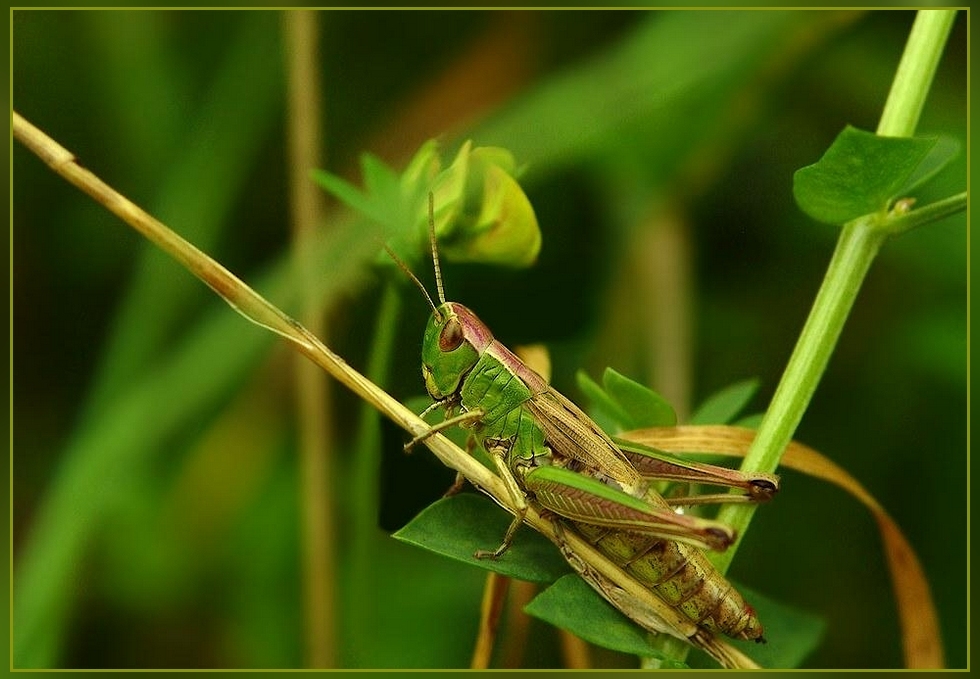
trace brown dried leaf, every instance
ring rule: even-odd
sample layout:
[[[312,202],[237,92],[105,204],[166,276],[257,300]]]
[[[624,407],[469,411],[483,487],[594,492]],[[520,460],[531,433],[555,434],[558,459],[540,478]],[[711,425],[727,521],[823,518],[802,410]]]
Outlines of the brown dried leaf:
[[[899,614],[906,668],[912,669],[943,668],[944,662],[938,619],[927,581],[917,556],[898,526],[877,501],[857,480],[841,467],[814,449],[794,441],[789,444],[781,460],[781,465],[829,482],[847,491],[871,511],[877,523],[883,541]],[[651,428],[624,433],[620,437],[676,454],[707,452],[743,457],[755,436],[755,431],[747,428],[723,425],[689,426]]]

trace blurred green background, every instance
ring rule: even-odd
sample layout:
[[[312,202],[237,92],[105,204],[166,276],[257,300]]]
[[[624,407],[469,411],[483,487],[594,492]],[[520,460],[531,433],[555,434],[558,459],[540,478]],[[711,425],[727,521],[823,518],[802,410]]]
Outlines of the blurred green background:
[[[556,387],[579,401],[573,373],[583,367],[596,378],[607,365],[663,391],[683,414],[716,389],[750,376],[761,379],[754,410],[765,409],[833,250],[837,230],[804,218],[791,199],[792,172],[815,161],[846,123],[874,130],[914,12],[327,11],[318,14],[325,168],[359,182],[358,155],[367,150],[399,169],[426,138],[438,136],[449,159],[462,140],[507,147],[526,168],[524,184],[544,233],[539,264],[524,272],[449,264],[444,273],[449,296],[475,309],[506,345],[543,342],[551,350]],[[13,152],[13,657],[14,667],[302,667],[306,661],[293,353],[269,334],[245,322],[200,283],[18,146]],[[83,164],[292,313],[300,306],[282,267],[289,237],[284,38],[280,11],[15,11],[12,36],[13,108],[78,155]],[[893,515],[920,556],[936,600],[950,668],[966,665],[966,218],[960,215],[904,235],[882,250],[797,437],[850,470]],[[423,449],[405,457],[402,432],[384,424],[379,468],[358,475],[352,450],[359,403],[335,383],[331,387],[334,468],[329,503],[336,528],[333,663],[347,667],[466,667],[473,644],[484,573],[401,544],[388,536],[444,491],[454,476]],[[759,512],[732,569],[733,576],[774,598],[824,617],[829,632],[807,667],[896,667],[902,664],[895,608],[875,523],[860,505],[837,489],[789,471],[778,499]],[[387,388],[402,401],[422,393],[418,353],[427,307],[407,286],[398,319],[380,308],[380,286],[364,256],[366,234],[332,202],[326,220],[337,246],[325,262],[330,346],[360,369],[377,326],[397,333]],[[966,16],[957,19],[918,130],[966,140]],[[560,668],[562,661],[553,628],[533,621],[523,665]],[[916,196],[920,205],[965,189],[966,151]],[[595,651],[593,662],[630,668],[636,659]]]

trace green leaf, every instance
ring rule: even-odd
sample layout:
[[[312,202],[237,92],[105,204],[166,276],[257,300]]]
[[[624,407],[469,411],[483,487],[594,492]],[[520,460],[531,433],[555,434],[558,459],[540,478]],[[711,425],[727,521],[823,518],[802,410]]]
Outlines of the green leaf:
[[[365,189],[363,192],[337,175],[321,170],[313,170],[311,174],[313,179],[323,188],[348,206],[383,226],[392,234],[404,234],[408,232],[412,222],[410,209],[403,198],[399,176],[380,160],[370,154],[366,153],[361,156],[361,163]]]
[[[372,154],[365,153],[360,156],[365,189],[372,205],[373,215],[395,235],[410,234],[414,223],[411,206],[404,199],[399,175]]]
[[[589,410],[589,414],[602,429],[607,432],[625,431],[631,429],[630,423],[631,419],[624,409],[604,391],[602,387],[590,378],[586,372],[579,370],[576,374],[577,385],[589,401],[592,406]]]
[[[765,628],[765,644],[748,641],[729,641],[764,668],[789,669],[800,667],[805,660],[819,645],[826,630],[825,621],[820,617],[774,600],[738,583],[737,588],[755,609]],[[699,652],[696,657],[692,655],[690,662],[692,667],[716,667],[715,662]]]
[[[374,202],[367,196],[350,183],[338,176],[323,170],[313,169],[310,176],[324,189],[349,207],[362,213],[380,223],[384,223],[384,215],[376,209]]]
[[[901,196],[907,196],[915,189],[929,181],[959,154],[961,146],[958,140],[947,135],[941,135],[936,138],[936,143],[896,195]]]
[[[847,125],[817,163],[800,169],[794,175],[794,196],[800,208],[808,215],[819,221],[832,224],[843,224],[861,216],[884,210],[892,199],[898,197],[936,145],[936,138],[905,138],[883,137]],[[927,169],[930,176],[939,170],[931,164]],[[942,165],[949,160],[949,156],[943,160]]]
[[[473,554],[478,550],[492,550],[499,546],[513,518],[484,496],[471,493],[462,493],[436,502],[425,509],[409,523],[392,535],[398,540],[418,546],[462,562],[518,579],[534,582],[552,582],[569,571],[569,567],[555,547],[541,535],[524,526],[516,532],[511,548],[496,560],[474,558]]]
[[[765,414],[761,412],[751,413],[741,417],[733,423],[736,426],[752,429],[758,429]]]
[[[366,192],[375,200],[400,196],[401,190],[400,177],[379,159],[370,153],[364,153],[361,157],[361,164]]]
[[[631,621],[599,595],[578,575],[570,574],[563,577],[532,600],[523,610],[529,614],[568,631],[585,640],[602,647],[639,656],[659,658],[669,663],[669,668],[684,668],[688,666],[665,657],[662,651],[650,644],[650,634]]]
[[[758,379],[749,379],[735,383],[716,392],[707,398],[696,410],[690,418],[690,424],[704,425],[709,424],[726,424],[732,421],[746,406],[758,390],[759,384]]]
[[[611,368],[606,368],[603,377],[603,383],[606,392],[630,418],[629,429],[636,429],[645,427],[674,426],[677,421],[676,415],[671,405],[658,394],[645,386],[626,377]]]

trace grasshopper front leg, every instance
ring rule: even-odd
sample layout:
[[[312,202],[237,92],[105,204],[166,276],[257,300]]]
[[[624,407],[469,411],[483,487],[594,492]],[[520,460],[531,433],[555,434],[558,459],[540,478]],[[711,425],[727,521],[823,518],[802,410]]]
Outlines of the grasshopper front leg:
[[[484,410],[475,409],[449,418],[431,427],[423,433],[416,436],[404,446],[404,450],[408,452],[417,445],[435,434],[458,425],[462,425],[466,423],[479,420],[484,416]]]

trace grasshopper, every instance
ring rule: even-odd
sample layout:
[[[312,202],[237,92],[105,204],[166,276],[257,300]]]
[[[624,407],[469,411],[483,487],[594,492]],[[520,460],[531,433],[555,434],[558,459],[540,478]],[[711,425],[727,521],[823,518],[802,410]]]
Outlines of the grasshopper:
[[[475,553],[478,558],[498,558],[507,550],[531,503],[558,517],[562,530],[572,529],[674,610],[678,610],[700,630],[717,631],[734,638],[762,641],[763,628],[753,609],[707,559],[703,549],[723,550],[735,540],[734,530],[722,523],[676,511],[674,507],[715,502],[759,502],[769,500],[778,490],[778,478],[768,474],[748,474],[725,468],[683,460],[641,445],[615,441],[569,399],[557,391],[498,340],[472,310],[458,303],[445,300],[432,216],[432,198],[430,194],[430,239],[439,305],[435,304],[419,280],[399,262],[423,293],[432,310],[424,332],[422,347],[422,373],[426,389],[434,403],[422,414],[443,407],[448,418],[406,444],[406,451],[436,432],[458,425],[472,430],[467,449],[471,451],[478,440],[486,450],[517,511],[499,547]],[[665,499],[650,484],[664,480],[697,483],[741,489],[743,494],[724,493]],[[610,587],[587,568],[574,568],[608,599]],[[561,550],[575,567],[575,555]],[[622,610],[624,603],[610,600]],[[454,490],[463,483],[459,475]]]

